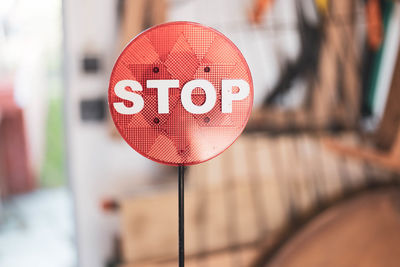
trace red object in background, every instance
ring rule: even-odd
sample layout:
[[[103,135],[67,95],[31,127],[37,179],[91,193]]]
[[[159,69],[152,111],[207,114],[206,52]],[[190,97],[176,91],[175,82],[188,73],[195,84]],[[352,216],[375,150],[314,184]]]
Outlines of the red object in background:
[[[373,50],[375,50],[379,49],[382,43],[383,39],[383,25],[381,12],[381,8],[379,0],[369,0],[366,4],[367,29],[367,37],[368,43]]]
[[[242,132],[249,118],[253,102],[253,85],[250,71],[244,58],[235,45],[226,37],[214,29],[190,22],[173,22],[159,25],[140,34],[128,44],[116,62],[111,75],[109,87],[109,106],[112,117],[117,128],[122,136],[131,147],[144,156],[157,162],[172,165],[190,165],[200,163],[210,159],[221,153],[231,145]],[[185,109],[182,103],[181,96],[182,87],[190,81],[199,79],[209,81],[215,89],[216,97],[216,102],[212,109],[202,114],[194,114]],[[114,104],[119,102],[128,107],[133,103],[122,99],[115,94],[115,85],[122,80],[136,80],[142,85],[143,91],[134,92],[143,97],[144,107],[139,113],[126,115],[117,112]],[[232,101],[232,113],[221,113],[221,81],[225,80],[244,80],[249,86],[249,93],[247,97],[237,101]],[[157,88],[147,88],[146,84],[147,80],[179,80],[179,87],[169,89],[169,113],[160,114],[158,109]],[[206,100],[205,92],[201,89],[195,88],[190,100],[196,105],[203,105]],[[238,93],[238,88],[232,87],[234,92]],[[129,91],[129,86],[123,89]]]
[[[29,165],[27,144],[26,140],[23,113],[23,110],[16,105],[13,98],[13,86],[9,83],[1,83],[0,86],[0,196],[7,196],[27,192],[33,189],[35,185],[34,179]]]
[[[252,9],[250,12],[250,21],[257,24],[260,24],[262,20],[263,15],[269,10],[270,10],[273,5],[275,1],[276,0],[256,0]]]

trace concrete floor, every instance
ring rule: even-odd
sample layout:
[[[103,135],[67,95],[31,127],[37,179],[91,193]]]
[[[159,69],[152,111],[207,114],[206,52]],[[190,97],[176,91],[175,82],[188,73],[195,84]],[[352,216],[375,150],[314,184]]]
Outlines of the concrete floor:
[[[0,266],[5,267],[24,267],[29,266],[52,267],[67,267],[76,266],[77,259],[74,237],[74,225],[72,207],[72,202],[70,192],[64,188],[57,188],[55,189],[43,189],[24,195],[19,196],[2,203],[2,207],[0,210]]]

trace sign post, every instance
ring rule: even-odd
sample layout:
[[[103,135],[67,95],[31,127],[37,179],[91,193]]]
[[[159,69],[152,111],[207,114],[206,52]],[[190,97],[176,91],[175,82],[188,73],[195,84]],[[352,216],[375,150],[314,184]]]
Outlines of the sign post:
[[[214,29],[190,22],[170,22],[153,27],[141,33],[126,46],[114,65],[109,84],[108,99],[110,112],[117,129],[126,142],[140,154],[154,161],[164,164],[178,166],[179,228],[179,266],[184,266],[184,166],[198,164],[214,158],[228,148],[239,136],[245,127],[251,112],[253,101],[253,85],[250,71],[244,57],[235,45],[226,37]]]

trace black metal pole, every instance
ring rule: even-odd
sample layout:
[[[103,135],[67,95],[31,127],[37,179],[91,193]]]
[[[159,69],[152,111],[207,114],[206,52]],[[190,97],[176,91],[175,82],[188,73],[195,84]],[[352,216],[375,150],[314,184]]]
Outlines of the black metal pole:
[[[184,167],[185,166],[182,165],[178,166],[178,196],[179,214],[178,218],[179,222],[179,231],[178,229],[179,235],[179,267],[184,267],[185,256],[184,249]]]

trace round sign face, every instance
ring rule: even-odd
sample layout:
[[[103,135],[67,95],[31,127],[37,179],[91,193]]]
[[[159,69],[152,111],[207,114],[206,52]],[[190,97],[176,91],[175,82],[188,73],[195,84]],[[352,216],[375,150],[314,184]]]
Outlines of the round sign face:
[[[191,165],[206,161],[221,153],[231,145],[242,132],[249,118],[253,102],[253,85],[250,71],[244,57],[235,45],[226,37],[214,29],[190,22],[173,22],[159,25],[144,31],[129,43],[116,61],[110,78],[108,99],[110,111],[114,122],[121,135],[131,147],[144,156],[157,162],[172,165]]]

